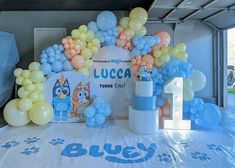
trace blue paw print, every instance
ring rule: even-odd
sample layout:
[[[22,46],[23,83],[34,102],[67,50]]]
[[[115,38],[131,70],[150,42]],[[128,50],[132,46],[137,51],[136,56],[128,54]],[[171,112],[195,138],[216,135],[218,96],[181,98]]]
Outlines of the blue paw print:
[[[31,155],[31,154],[39,152],[39,147],[34,147],[36,146],[29,148],[25,148],[23,152],[20,153],[26,155]]]
[[[212,159],[205,153],[201,153],[197,151],[193,152],[195,153],[191,153],[191,157],[195,159],[198,159],[202,161],[207,161]]]
[[[11,141],[7,142],[5,144],[1,145],[1,147],[6,148],[10,148],[18,145],[20,142],[14,141]]]
[[[219,153],[224,153],[223,149],[221,145],[211,144],[207,144],[208,149],[212,150]]]
[[[172,162],[172,159],[170,155],[166,153],[161,153],[163,154],[160,154],[157,156],[159,161],[161,162],[170,163]]]
[[[31,144],[39,141],[40,139],[41,138],[34,136],[36,137],[31,137],[30,139],[30,137],[23,141],[26,142],[27,144]]]
[[[52,139],[49,143],[53,145],[62,144],[64,144],[64,139],[58,138],[54,138],[56,139]]]

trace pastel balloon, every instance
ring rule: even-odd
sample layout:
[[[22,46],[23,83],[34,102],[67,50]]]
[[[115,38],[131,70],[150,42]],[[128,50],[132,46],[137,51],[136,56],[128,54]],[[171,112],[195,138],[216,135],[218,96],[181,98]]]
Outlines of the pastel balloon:
[[[16,79],[16,84],[18,85],[22,85],[24,78],[20,76],[19,75]]]
[[[199,91],[205,87],[206,83],[206,77],[202,72],[198,70],[194,70],[192,74],[191,74],[189,78],[192,82],[192,89],[195,91]]]
[[[136,31],[136,35],[145,36],[147,32],[147,29],[143,26],[142,25],[140,29]]]
[[[74,68],[79,68],[83,67],[83,66],[85,62],[84,58],[81,56],[78,55],[73,57],[72,56],[71,63],[72,64]]]
[[[162,47],[167,47],[169,45],[170,41],[170,37],[169,33],[168,33],[164,31],[160,31],[162,32],[157,32],[156,35],[158,35],[160,38],[161,39],[160,44]]]
[[[153,64],[154,62],[154,58],[150,55],[145,55],[142,60],[142,61],[146,63]]]
[[[43,63],[41,66],[41,71],[46,75],[50,74],[52,72],[52,68],[50,64],[48,63]]]
[[[22,84],[24,86],[31,84],[32,84],[32,81],[31,80],[27,78],[28,79],[23,79]]]
[[[176,45],[176,49],[179,51],[186,51],[186,45],[184,43],[180,43]]]
[[[18,92],[18,96],[21,98],[26,98],[29,94],[29,92],[24,88],[26,87],[23,87],[19,88]]]
[[[88,27],[91,31],[96,32],[99,30],[97,26],[96,22],[92,21],[88,23]]]
[[[22,98],[24,99],[20,99],[18,103],[18,106],[21,111],[28,111],[32,106],[32,101],[28,98]]]
[[[44,75],[42,71],[33,71],[31,74],[30,78],[33,82],[38,83],[43,81],[44,79]]]
[[[92,57],[92,53],[90,49],[86,48],[82,50],[81,55],[82,56],[86,59],[90,59]]]
[[[33,63],[30,63],[28,67],[30,71],[36,71],[40,70],[40,63],[36,62],[31,62]]]
[[[185,101],[189,101],[193,99],[194,95],[194,93],[192,89],[188,88],[184,88],[183,91],[183,98]]]
[[[55,61],[52,65],[52,70],[55,72],[61,72],[62,70],[63,64],[59,61]]]
[[[141,25],[144,25],[146,22],[148,18],[148,16],[147,11],[143,8],[139,7],[135,7],[137,8],[132,9],[129,15],[129,18],[132,19],[136,19],[140,21]]]
[[[119,24],[120,22],[120,24],[123,28],[127,28],[128,26],[128,22],[129,18],[127,17],[122,17],[120,20]]]
[[[203,111],[199,113],[199,124],[205,126],[215,126],[219,124],[222,118],[222,116],[221,111],[219,107],[213,104],[209,103],[205,103],[204,106]]]
[[[44,88],[44,84],[40,83],[36,83],[35,86],[37,90],[37,91],[42,92],[43,92],[45,87]]]
[[[23,70],[21,74],[22,77],[25,78],[29,78],[31,73],[29,70]]]
[[[29,123],[30,121],[28,114],[28,112],[26,111],[22,111],[18,108],[17,104],[18,106],[19,99],[14,99],[12,100],[6,104],[5,109],[4,107],[3,114],[4,118],[9,125],[17,127],[22,126],[23,126]]]
[[[21,76],[21,74],[23,70],[20,68],[18,68],[14,70],[14,76],[17,77]]]
[[[25,87],[26,91],[31,92],[35,90],[36,89],[35,85],[31,83],[31,84],[26,85]],[[37,87],[37,89],[38,89],[38,88]]]
[[[140,20],[137,20],[133,19],[135,20],[130,20],[129,24],[129,28],[133,30],[133,31],[137,31],[140,30],[142,25],[141,24],[139,21]]]
[[[29,111],[29,116],[32,121],[33,122],[38,125],[44,125],[51,121],[53,117],[53,109],[48,103],[41,101],[34,103],[30,110]]]
[[[39,92],[35,91],[33,91],[33,92],[29,94],[29,99],[33,102],[35,102],[39,100],[39,94],[40,96]]]
[[[100,13],[99,13],[96,20],[97,25],[100,30],[105,31],[106,31],[116,26],[117,22],[116,16],[115,16],[113,12],[109,11],[104,11]]]

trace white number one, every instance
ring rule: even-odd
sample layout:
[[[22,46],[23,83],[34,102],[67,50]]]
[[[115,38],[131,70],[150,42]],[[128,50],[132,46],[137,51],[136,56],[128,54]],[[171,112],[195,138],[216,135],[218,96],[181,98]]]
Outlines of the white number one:
[[[171,107],[170,109],[170,113],[172,116],[172,120],[167,119],[163,119],[163,128],[166,129],[176,129],[180,130],[185,129],[191,129],[191,121],[189,120],[183,120],[183,78],[179,77],[177,77],[167,83],[164,88],[165,95],[166,94],[169,98]]]

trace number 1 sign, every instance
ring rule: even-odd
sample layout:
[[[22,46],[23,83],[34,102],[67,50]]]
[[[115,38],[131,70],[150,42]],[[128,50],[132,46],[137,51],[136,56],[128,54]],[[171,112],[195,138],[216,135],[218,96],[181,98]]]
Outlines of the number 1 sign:
[[[180,130],[185,129],[191,129],[191,121],[189,120],[183,120],[183,78],[179,77],[176,77],[165,85],[164,90],[165,93],[169,98],[171,106],[170,111],[172,118],[173,119],[163,119],[163,128],[166,129],[176,129]]]

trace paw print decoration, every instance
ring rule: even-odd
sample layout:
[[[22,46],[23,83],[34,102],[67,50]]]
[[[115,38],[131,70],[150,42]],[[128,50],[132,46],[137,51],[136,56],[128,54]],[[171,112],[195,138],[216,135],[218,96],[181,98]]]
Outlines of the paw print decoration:
[[[212,159],[205,153],[203,153],[196,151],[192,153],[191,152],[191,156],[193,159],[197,159],[201,161],[208,161]]]
[[[26,142],[27,144],[31,144],[39,141],[40,139],[41,138],[34,136],[36,137],[30,137],[23,141]]]
[[[171,163],[173,161],[170,155],[166,153],[161,153],[163,154],[160,154],[157,156],[159,161],[165,163]]]
[[[64,144],[64,139],[58,138],[54,138],[56,139],[52,139],[49,143],[55,146],[55,145],[60,144]]]
[[[21,142],[14,141],[11,141],[7,142],[5,144],[1,145],[1,147],[5,148],[9,149],[7,148],[11,148],[16,146]]]
[[[36,147],[34,146],[30,148],[25,148],[23,152],[21,152],[21,154],[28,155],[34,154],[39,152],[39,147]]]

